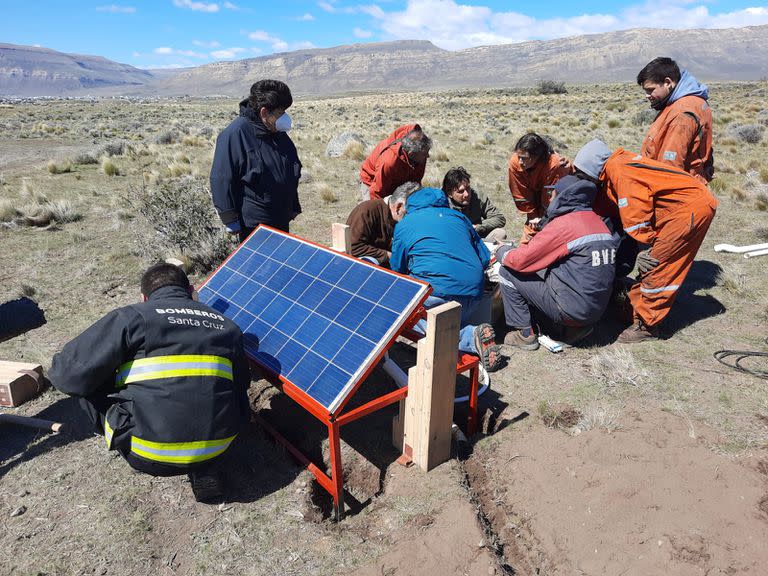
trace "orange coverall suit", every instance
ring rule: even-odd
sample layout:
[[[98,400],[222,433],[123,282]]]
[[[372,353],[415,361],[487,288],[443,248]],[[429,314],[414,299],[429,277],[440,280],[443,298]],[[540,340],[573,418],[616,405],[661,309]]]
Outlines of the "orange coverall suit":
[[[397,129],[385,139],[379,142],[368,157],[363,161],[360,172],[360,179],[362,183],[369,187],[370,199],[383,198],[392,194],[397,187],[406,182],[412,181],[421,183],[425,169],[425,164],[413,166],[402,149],[401,140],[410,132],[421,127],[417,124],[409,124]]]
[[[697,96],[689,95],[681,98],[661,110],[650,127],[641,147],[641,153],[644,157],[666,163],[689,173],[706,184],[713,178],[706,168],[711,161],[712,151],[712,112],[706,100]]]
[[[562,157],[555,153],[551,154],[548,159],[541,159],[529,170],[525,170],[521,167],[517,153],[513,153],[508,164],[508,185],[517,209],[526,214],[526,221],[520,243],[525,244],[536,234],[537,230],[529,224],[530,220],[543,217],[550,202],[551,190],[544,187],[552,186],[562,177],[571,173],[573,169],[570,163],[562,165]]]
[[[642,277],[640,282],[632,287],[629,294],[635,317],[640,319],[648,326],[655,326],[667,315],[686,276],[714,216],[718,202],[703,183],[687,173],[661,163],[619,148],[607,159],[600,178],[604,185],[605,197],[618,213],[625,232],[640,243],[652,245],[651,255],[660,261],[658,266]]]

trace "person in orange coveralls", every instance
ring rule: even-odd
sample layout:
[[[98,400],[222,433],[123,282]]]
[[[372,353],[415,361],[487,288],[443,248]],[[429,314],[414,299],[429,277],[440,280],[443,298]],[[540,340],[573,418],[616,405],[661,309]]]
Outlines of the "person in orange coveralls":
[[[546,213],[552,188],[561,177],[571,173],[572,169],[570,162],[553,151],[551,145],[542,137],[534,133],[528,133],[519,139],[508,164],[508,184],[517,209],[527,215],[521,242],[525,244],[536,234],[540,220]]]
[[[394,190],[403,183],[411,181],[421,183],[432,142],[430,138],[423,132],[419,124],[409,124],[398,128],[386,138],[379,142],[367,158],[363,161],[360,172],[360,201],[390,196]]]
[[[633,308],[634,323],[619,335],[619,342],[632,343],[658,337],[658,325],[668,313],[685,278],[715,214],[717,201],[701,181],[687,173],[668,165],[619,148],[612,153],[603,141],[593,139],[579,151],[574,161],[577,176],[593,181],[602,188],[594,209],[603,216],[618,216],[625,233],[637,241],[641,250],[637,259],[639,281],[629,290],[629,298]],[[613,214],[604,214],[605,209]]]
[[[648,63],[638,74],[637,82],[645,92],[652,108],[659,111],[644,139],[640,152],[644,157],[669,164],[691,174],[706,184],[713,179],[712,128],[712,111],[708,104],[708,90],[706,85],[701,84],[686,70],[681,71],[675,61],[667,57],[659,57]]]

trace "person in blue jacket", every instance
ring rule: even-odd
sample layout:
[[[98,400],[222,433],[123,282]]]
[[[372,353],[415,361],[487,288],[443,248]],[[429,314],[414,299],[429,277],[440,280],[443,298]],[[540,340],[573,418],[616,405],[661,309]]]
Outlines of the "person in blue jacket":
[[[291,119],[286,111],[294,102],[289,88],[284,82],[273,80],[260,80],[252,85],[249,97],[240,103],[240,115],[223,130],[217,139],[210,177],[211,191],[214,207],[228,232],[239,235],[242,241],[261,223],[288,232],[290,223],[301,211],[298,195],[298,185],[302,167],[296,148],[287,133],[291,126]]]
[[[409,275],[427,282],[433,287],[433,293],[425,302],[425,307],[430,308],[448,301],[455,301],[462,305],[459,350],[479,356],[486,370],[491,371],[501,368],[502,360],[500,346],[495,344],[495,332],[490,324],[471,325],[466,322],[480,302],[483,294],[484,280],[484,270],[490,262],[490,253],[466,216],[450,207],[443,191],[435,188],[424,188],[415,192],[408,198],[405,216],[395,228],[390,263],[392,270]]]

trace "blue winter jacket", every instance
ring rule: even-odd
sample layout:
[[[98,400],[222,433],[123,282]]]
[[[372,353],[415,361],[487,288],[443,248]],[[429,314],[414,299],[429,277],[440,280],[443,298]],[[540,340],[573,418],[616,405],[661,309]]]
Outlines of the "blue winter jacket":
[[[406,216],[395,227],[390,263],[393,270],[424,280],[432,286],[434,295],[446,298],[453,296],[482,297],[484,282],[484,271],[490,260],[490,253],[466,216],[450,208],[446,197],[442,190],[431,188],[423,188],[408,198]]]
[[[266,128],[254,110],[248,106],[248,99],[240,102],[240,116],[222,131],[217,140],[210,177],[212,200],[223,224],[239,222],[242,227],[253,228],[262,223],[287,231],[291,217],[301,212],[298,195],[298,185],[301,173],[301,164],[294,144],[285,132],[272,132]]]

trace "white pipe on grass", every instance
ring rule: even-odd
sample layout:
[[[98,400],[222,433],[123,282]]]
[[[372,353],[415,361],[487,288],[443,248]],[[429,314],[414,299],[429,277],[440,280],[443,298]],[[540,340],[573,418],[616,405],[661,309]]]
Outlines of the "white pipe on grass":
[[[713,247],[716,252],[724,252],[742,254],[750,252],[768,249],[768,243],[761,244],[757,244],[744,246],[736,246],[729,244],[718,244]]]
[[[768,254],[768,247],[764,248],[766,249],[762,249],[748,252],[744,254],[744,258],[748,258],[760,256]]]

